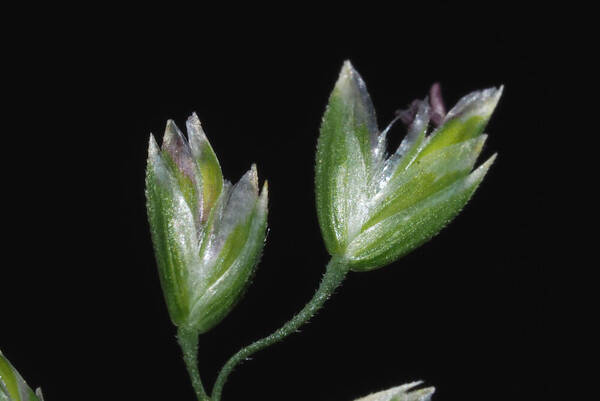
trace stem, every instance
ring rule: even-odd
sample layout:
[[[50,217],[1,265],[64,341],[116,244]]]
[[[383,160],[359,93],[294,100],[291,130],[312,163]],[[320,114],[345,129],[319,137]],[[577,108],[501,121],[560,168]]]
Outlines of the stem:
[[[205,391],[200,377],[197,364],[198,346],[198,332],[184,328],[179,328],[177,336],[180,346],[183,352],[183,358],[194,389],[197,397],[199,401],[210,401],[210,400]]]
[[[297,330],[301,326],[309,320],[319,310],[334,291],[341,283],[347,272],[347,263],[343,258],[334,256],[327,265],[326,271],[316,292],[312,299],[306,304],[302,310],[280,328],[271,334],[263,338],[240,350],[228,360],[221,370],[215,383],[212,394],[212,401],[220,401],[223,387],[228,377],[236,366],[253,354],[271,345],[280,341]]]

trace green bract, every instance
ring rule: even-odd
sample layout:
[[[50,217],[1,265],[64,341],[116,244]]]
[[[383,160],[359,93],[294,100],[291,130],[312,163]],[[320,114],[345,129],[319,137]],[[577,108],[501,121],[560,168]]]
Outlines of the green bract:
[[[352,270],[360,271],[373,269],[391,263],[414,249],[432,237],[459,213],[479,185],[496,156],[494,155],[474,171],[473,167],[486,139],[482,132],[502,93],[502,88],[474,92],[462,98],[445,117],[437,129],[428,134],[431,109],[427,100],[421,101],[406,136],[396,151],[390,156],[386,155],[386,137],[389,127],[382,132],[378,130],[374,107],[361,77],[349,62],[345,62],[323,118],[317,151],[316,166],[316,195],[318,218],[325,243],[330,254],[344,257]]]
[[[0,401],[43,401],[42,391],[38,388],[35,393],[33,391],[26,383],[17,371],[4,356],[0,353]]]
[[[223,179],[219,163],[202,129],[197,117],[194,113],[187,121],[188,140],[172,121],[168,121],[161,149],[151,134],[150,139],[146,179],[146,191],[148,215],[161,282],[170,315],[175,325],[199,333],[208,331],[222,320],[241,297],[254,271],[264,244],[267,221],[267,182],[259,195],[257,171],[254,164],[235,186]]]
[[[354,401],[429,401],[435,390],[435,388],[431,387],[409,391],[423,382],[418,381],[396,387],[360,398]]]

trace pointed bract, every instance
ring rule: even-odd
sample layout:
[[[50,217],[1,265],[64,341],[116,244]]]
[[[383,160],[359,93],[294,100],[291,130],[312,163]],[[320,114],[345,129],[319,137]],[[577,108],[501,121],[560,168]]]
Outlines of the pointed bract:
[[[372,147],[376,144],[378,132],[375,110],[365,84],[362,78],[349,61],[345,61],[334,89],[334,94],[338,96],[343,105],[343,112],[345,116],[343,123],[349,134],[354,134],[359,143],[364,156],[368,164],[369,154]]]
[[[198,250],[199,244],[197,226],[192,212],[173,174],[164,164],[162,158],[152,156],[152,142],[151,140],[146,177],[146,195],[148,216],[161,283],[169,311],[174,324],[182,325],[189,310],[190,295],[186,283],[189,271],[185,266],[196,265],[199,257]]]
[[[428,126],[430,119],[430,108],[426,100],[420,102],[413,120],[409,126],[407,135],[400,144],[397,151],[388,159],[389,167],[388,177],[384,177],[385,181],[384,185],[386,185],[389,179],[396,177],[407,169],[414,160],[420,150],[426,135]],[[381,190],[383,186],[379,184]]]
[[[183,195],[193,214],[197,225],[199,225],[205,214],[204,200],[202,196],[202,179],[195,161],[193,157],[187,140],[172,120],[168,120],[163,139],[162,149],[163,159],[171,171],[171,173],[176,180],[179,189]]]
[[[392,178],[379,194],[377,200],[370,209],[370,217],[362,229],[366,229],[379,221],[411,206],[449,185],[458,179],[467,175],[472,169],[483,147],[486,136],[482,136],[464,142],[447,147],[433,154],[428,155],[417,164],[412,165]]]
[[[372,164],[374,164],[372,147],[377,146],[378,132],[374,109],[363,80],[347,60],[343,67],[330,98],[321,126],[321,134],[318,141],[316,166],[317,172],[315,180],[317,199],[317,211],[323,236],[328,249],[333,255],[341,252],[351,230],[348,224],[352,217],[354,205],[363,203],[363,191],[357,191],[355,187],[366,188],[367,180]],[[349,186],[342,183],[350,181],[355,184]],[[344,213],[336,213],[341,209]]]
[[[501,86],[498,88],[490,88],[483,90],[473,92],[461,98],[453,108],[449,111],[444,120],[446,122],[455,118],[460,118],[464,120],[474,116],[478,116],[485,119],[489,119],[496,107],[505,87]]]
[[[43,397],[41,395],[41,390],[38,388],[35,393],[27,384],[20,374],[4,356],[0,350],[0,401],[43,401]]]
[[[186,139],[182,133],[172,120],[168,120],[163,139],[162,149],[165,154],[169,156],[179,171],[191,180],[195,179],[196,171],[195,166],[195,162],[192,156],[190,148]]]
[[[211,209],[219,196],[223,187],[223,179],[220,165],[216,156],[201,126],[200,121],[195,112],[188,119],[186,123],[189,137],[189,141],[192,154],[196,161],[202,177],[203,189],[203,200],[206,209]],[[206,213],[204,219],[209,218]]]
[[[400,258],[432,238],[459,213],[469,200],[483,179],[494,159],[495,155],[468,176],[457,181],[446,188],[404,210],[400,211],[368,228],[358,235],[348,247],[346,254],[352,269],[358,271],[371,270],[391,263]]]
[[[225,213],[221,223],[221,227],[223,231],[223,235],[227,236],[237,225],[246,220],[255,205],[258,195],[258,178],[255,164],[251,169],[246,172],[242,178],[234,185],[230,193],[225,209]]]
[[[427,145],[420,154],[419,158],[444,147],[470,139],[482,134],[496,106],[503,91],[503,86],[498,89],[490,88],[485,90],[472,92],[461,99],[454,108],[449,111],[440,127],[435,131],[431,135]]]
[[[415,115],[415,117],[409,126],[407,135],[402,141],[396,153],[400,155],[406,154],[409,150],[416,143],[418,138],[425,136],[430,121],[431,109],[426,100],[420,102],[419,106]]]
[[[250,283],[261,255],[266,235],[268,191],[266,182],[260,195],[251,213],[246,220],[236,227],[230,238],[231,243],[225,245],[225,249],[220,256],[223,260],[232,259],[228,268],[219,275],[211,280],[212,284],[201,298],[195,303],[195,307],[192,311],[192,320],[196,322],[195,328],[200,333],[208,331],[224,318],[237,303]]]
[[[417,381],[372,394],[365,397],[360,398],[354,401],[429,401],[435,391],[434,387],[413,390],[414,388],[421,384],[421,381]]]

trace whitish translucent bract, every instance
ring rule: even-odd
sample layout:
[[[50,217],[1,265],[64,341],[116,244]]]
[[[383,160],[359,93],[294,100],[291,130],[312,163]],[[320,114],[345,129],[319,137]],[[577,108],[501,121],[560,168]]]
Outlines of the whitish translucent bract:
[[[0,401],[43,401],[43,397],[40,387],[34,392],[27,384],[16,369],[11,364],[0,351]]]
[[[435,387],[431,387],[420,389],[414,389],[423,382],[418,381],[399,386],[383,391],[379,392],[360,398],[354,401],[429,401],[435,391]]]

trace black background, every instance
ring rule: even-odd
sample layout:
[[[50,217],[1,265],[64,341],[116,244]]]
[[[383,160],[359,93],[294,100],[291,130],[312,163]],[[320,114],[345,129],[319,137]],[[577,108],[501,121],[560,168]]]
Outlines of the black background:
[[[200,339],[200,371],[209,389],[220,366],[238,349],[280,326],[309,300],[328,260],[320,235],[314,208],[314,152],[322,113],[343,61],[349,58],[367,83],[382,127],[413,99],[424,96],[432,82],[440,81],[448,107],[470,91],[505,84],[505,93],[487,129],[489,137],[482,159],[497,151],[500,155],[476,195],[460,216],[437,237],[400,261],[374,272],[350,274],[336,294],[300,333],[258,354],[237,369],[224,389],[224,400],[347,400],[419,378],[437,387],[436,400],[470,400],[545,399],[552,389],[546,374],[553,370],[548,348],[554,341],[550,306],[556,290],[551,284],[549,265],[539,259],[544,228],[539,225],[548,198],[539,174],[543,141],[557,134],[547,129],[539,102],[552,97],[547,68],[560,45],[533,19],[507,13],[500,24],[488,18],[499,11],[492,6],[481,15],[456,20],[448,6],[414,13],[378,9],[369,16],[359,9],[318,20],[295,9],[254,9],[258,17],[234,6],[221,17],[192,10],[151,17],[137,12],[97,14],[88,10],[66,30],[56,24],[39,33],[36,48],[18,47],[11,105],[6,110],[5,154],[18,157],[5,166],[4,192],[11,235],[3,244],[9,255],[0,275],[0,347],[33,387],[41,384],[48,400],[114,399],[193,400],[193,395],[162,297],[146,220],[143,182],[148,134],[162,135],[167,118],[173,118],[181,128],[192,111],[197,111],[227,178],[235,181],[256,161],[261,181],[269,178],[269,238],[257,274],[242,303],[218,326]],[[404,132],[400,126],[391,134],[392,147],[398,144]]]

